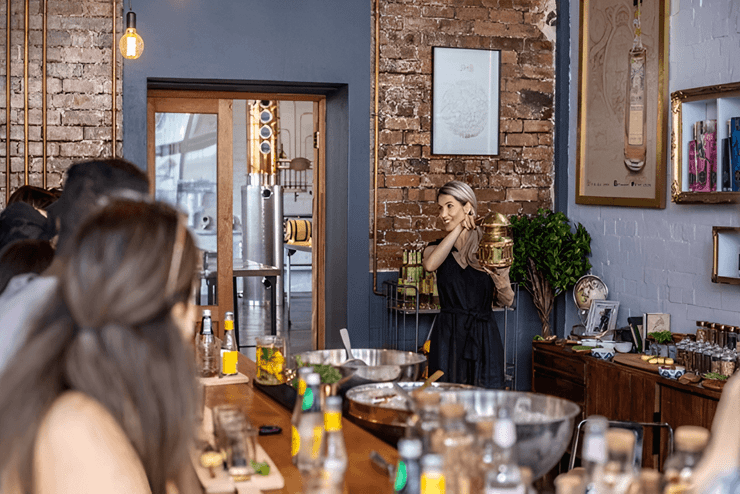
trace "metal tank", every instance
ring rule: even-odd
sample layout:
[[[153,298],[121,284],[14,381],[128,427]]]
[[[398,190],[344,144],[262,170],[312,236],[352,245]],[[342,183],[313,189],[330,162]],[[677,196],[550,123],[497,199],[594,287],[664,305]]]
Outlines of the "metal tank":
[[[265,185],[259,184],[259,180],[255,180],[256,184],[251,184],[241,187],[242,207],[242,229],[243,233],[242,252],[242,259],[254,261],[277,267],[283,271],[283,205],[282,188],[278,185]],[[245,277],[244,282],[244,300],[250,304],[263,305],[270,300],[269,292],[264,286],[260,277]],[[278,307],[283,305],[283,277],[278,275],[276,291]]]

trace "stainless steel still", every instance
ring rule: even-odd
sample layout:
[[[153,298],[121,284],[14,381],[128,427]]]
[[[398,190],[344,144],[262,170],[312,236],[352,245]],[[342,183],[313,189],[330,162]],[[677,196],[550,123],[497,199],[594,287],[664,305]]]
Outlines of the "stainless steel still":
[[[250,184],[241,187],[242,207],[242,224],[243,238],[241,255],[242,259],[254,261],[276,267],[282,271],[283,267],[283,211],[282,188],[278,185],[260,185],[258,179]],[[251,304],[264,305],[269,299],[269,294],[259,277],[249,277],[244,279],[244,300]],[[277,279],[276,293],[277,297],[277,305],[282,306],[283,281],[281,275]]]

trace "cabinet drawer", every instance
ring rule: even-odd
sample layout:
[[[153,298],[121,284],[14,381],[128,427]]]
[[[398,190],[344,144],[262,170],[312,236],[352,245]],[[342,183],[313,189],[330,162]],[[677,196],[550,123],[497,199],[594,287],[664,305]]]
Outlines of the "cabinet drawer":
[[[585,386],[585,363],[580,357],[570,354],[557,354],[535,349],[533,353],[533,362],[536,367],[538,365],[553,372],[557,372],[569,377],[575,381],[581,383]]]
[[[533,382],[533,391],[535,392],[554,396],[572,401],[579,405],[583,412],[585,400],[585,385],[573,381],[569,379],[565,379],[547,370],[535,366]]]

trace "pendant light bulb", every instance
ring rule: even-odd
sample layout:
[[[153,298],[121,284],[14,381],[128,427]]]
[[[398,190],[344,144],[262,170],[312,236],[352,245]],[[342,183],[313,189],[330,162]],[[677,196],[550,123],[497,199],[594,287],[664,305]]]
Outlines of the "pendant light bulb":
[[[136,14],[132,11],[128,11],[126,17],[126,30],[119,43],[119,48],[122,56],[127,59],[136,59],[140,57],[144,49],[144,44],[143,40],[136,30]]]

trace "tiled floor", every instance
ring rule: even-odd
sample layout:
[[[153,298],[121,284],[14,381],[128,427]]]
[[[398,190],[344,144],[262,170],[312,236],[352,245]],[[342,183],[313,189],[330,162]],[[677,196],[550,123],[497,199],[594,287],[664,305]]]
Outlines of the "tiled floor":
[[[277,315],[277,333],[283,335],[288,335],[289,355],[313,349],[311,339],[311,312],[312,294],[308,292],[292,292],[291,297],[291,318],[290,330],[286,332],[287,326],[285,306],[279,308]],[[269,302],[263,305],[250,304],[240,297],[238,305],[239,315],[239,340],[242,353],[254,360],[256,337],[270,332],[270,311]]]

